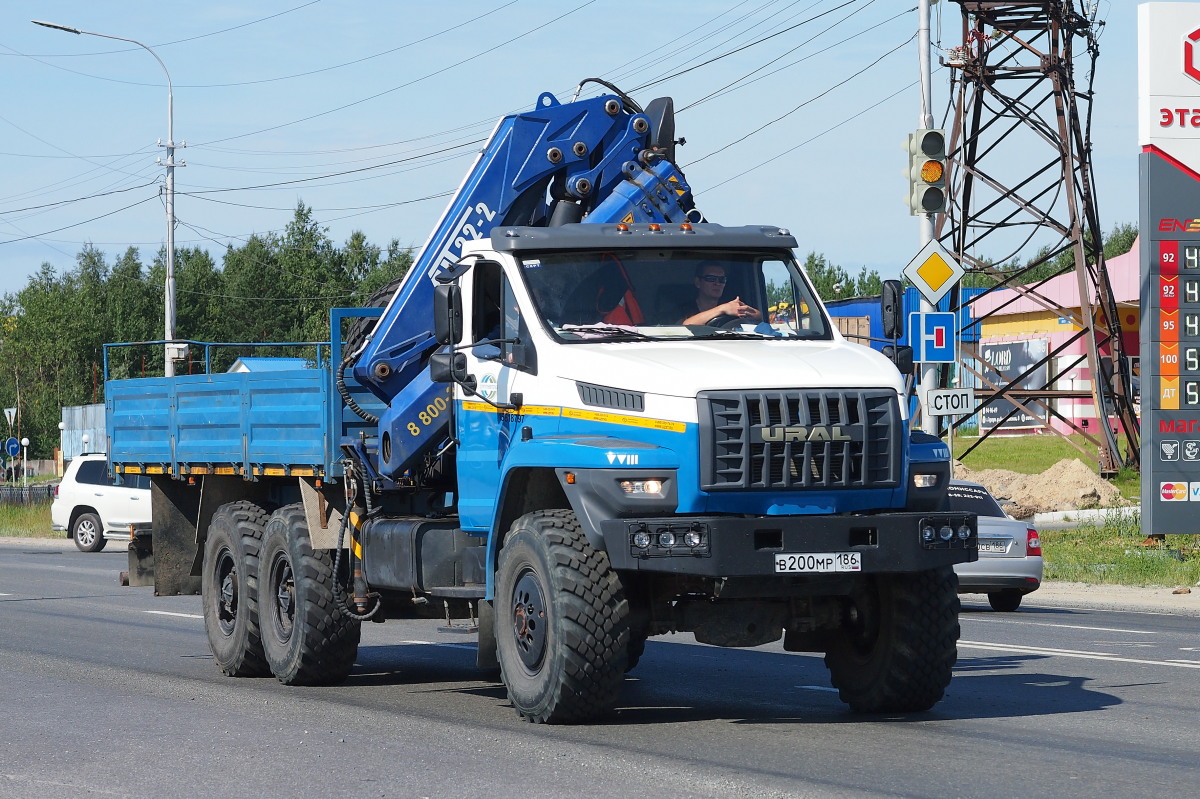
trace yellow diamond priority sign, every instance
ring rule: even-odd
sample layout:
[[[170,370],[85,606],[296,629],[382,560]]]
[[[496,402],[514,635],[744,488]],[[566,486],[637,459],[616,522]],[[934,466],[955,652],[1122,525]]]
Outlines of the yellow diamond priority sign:
[[[936,240],[931,240],[903,270],[903,274],[913,283],[924,298],[932,304],[936,304],[961,278],[965,271],[953,256]]]

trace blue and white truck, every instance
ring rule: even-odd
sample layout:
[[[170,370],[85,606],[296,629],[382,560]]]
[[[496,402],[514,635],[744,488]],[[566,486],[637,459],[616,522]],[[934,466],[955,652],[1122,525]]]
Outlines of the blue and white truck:
[[[166,594],[200,592],[214,659],[231,676],[272,674],[286,684],[336,684],[352,671],[363,621],[427,616],[478,629],[478,665],[498,672],[520,717],[536,722],[585,722],[611,710],[648,637],[681,631],[718,646],[753,647],[780,640],[788,651],[823,652],[835,688],[855,712],[924,711],[941,699],[956,658],[959,608],[953,564],[976,559],[976,518],[940,510],[949,478],[949,451],[941,441],[909,429],[905,380],[892,361],[839,335],[795,258],[796,238],[776,226],[726,227],[704,221],[675,162],[673,115],[669,98],[641,107],[614,88],[613,93],[564,104],[544,94],[533,111],[503,118],[402,283],[373,309],[334,309],[329,345],[316,347],[307,368],[106,381],[109,454],[115,473],[152,475],[153,530],[130,543],[130,581]],[[796,311],[783,320],[768,318],[766,308],[785,302]],[[902,309],[886,310],[894,327]]]

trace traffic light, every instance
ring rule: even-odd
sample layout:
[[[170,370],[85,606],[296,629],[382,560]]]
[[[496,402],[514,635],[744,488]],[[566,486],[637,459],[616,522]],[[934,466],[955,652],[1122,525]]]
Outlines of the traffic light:
[[[919,129],[909,136],[907,149],[909,154],[909,200],[910,215],[941,213],[947,210],[946,171],[947,161],[945,131],[938,129]]]

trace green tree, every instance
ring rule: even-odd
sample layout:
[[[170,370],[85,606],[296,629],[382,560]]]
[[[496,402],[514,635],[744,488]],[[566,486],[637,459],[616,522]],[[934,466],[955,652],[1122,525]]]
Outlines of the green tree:
[[[855,282],[843,268],[830,263],[822,253],[810,252],[806,257],[803,267],[810,279],[818,295],[822,300],[827,301],[854,296]]]
[[[854,296],[865,297],[873,297],[882,295],[882,279],[877,270],[867,270],[866,266],[862,266],[856,284]]]
[[[1115,225],[1113,229],[1104,239],[1103,250],[1106,258],[1110,258],[1127,253],[1131,248],[1139,233],[1137,225],[1130,223],[1120,223]]]
[[[390,243],[385,257],[367,271],[358,282],[357,292],[358,304],[365,304],[371,297],[384,288],[401,280],[413,263],[413,249],[401,247],[397,239],[393,239]]]

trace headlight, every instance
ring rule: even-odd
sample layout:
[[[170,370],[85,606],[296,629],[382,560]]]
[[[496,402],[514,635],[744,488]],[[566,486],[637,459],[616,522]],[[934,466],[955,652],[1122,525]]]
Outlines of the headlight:
[[[969,538],[971,534],[971,530],[969,526],[963,523],[958,529],[957,533],[960,540],[965,540]]]
[[[924,524],[921,528],[921,532],[922,540],[926,542],[933,542],[937,534],[936,529],[930,524]]]
[[[917,473],[912,476],[913,486],[917,488],[932,488],[937,486],[939,474],[931,474]]]
[[[650,546],[651,540],[649,533],[643,530],[635,533],[632,540],[635,547],[642,549],[646,549]]]
[[[662,481],[658,479],[648,479],[646,480],[622,480],[619,484],[623,492],[627,494],[637,494],[658,495],[662,493],[663,487]]]
[[[954,530],[948,525],[943,525],[938,532],[940,538],[944,541],[950,541],[954,536]]]
[[[659,532],[658,539],[659,546],[665,548],[670,548],[676,545],[676,537],[674,533],[670,531]]]

